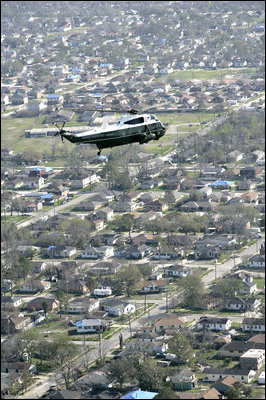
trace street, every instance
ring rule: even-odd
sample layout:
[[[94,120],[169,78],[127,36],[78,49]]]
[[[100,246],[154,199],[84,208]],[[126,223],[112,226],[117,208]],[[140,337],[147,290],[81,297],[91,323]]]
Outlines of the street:
[[[166,297],[160,300],[156,300],[156,306],[148,311],[145,317],[142,313],[142,316],[136,320],[131,322],[131,333],[129,326],[124,326],[123,330],[118,331],[109,339],[101,339],[101,351],[98,342],[85,342],[85,345],[88,344],[94,348],[83,356],[79,357],[75,364],[76,367],[83,367],[85,362],[89,360],[90,365],[100,357],[100,350],[103,357],[111,354],[114,349],[119,347],[119,335],[122,334],[124,342],[136,329],[142,327],[153,319],[166,314]],[[14,397],[20,399],[26,399],[39,398],[48,390],[50,386],[60,383],[60,375],[57,373],[52,373],[45,376],[41,376],[38,380],[26,394]],[[216,266],[216,274],[214,264],[211,271],[203,277],[204,286],[209,286],[212,281],[216,278],[220,278],[229,272],[233,268],[235,263],[233,257],[228,260]],[[264,240],[264,237],[249,247],[242,250],[242,251],[237,254],[242,257],[248,255],[256,254],[260,245]],[[192,314],[183,313],[187,321],[192,322],[199,319],[201,314]],[[241,323],[243,316],[242,314],[229,316],[233,323],[234,322]],[[137,304],[143,304],[145,300],[137,300]],[[169,295],[168,304],[170,305],[173,300]],[[202,314],[207,315],[216,316],[203,311]],[[84,345],[83,341],[79,341],[78,345]]]

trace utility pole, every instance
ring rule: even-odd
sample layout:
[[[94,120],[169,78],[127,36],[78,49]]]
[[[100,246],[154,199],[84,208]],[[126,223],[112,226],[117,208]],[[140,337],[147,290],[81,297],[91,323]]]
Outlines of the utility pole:
[[[217,259],[215,259],[215,282],[217,278]]]
[[[166,291],[166,313],[168,313],[168,291]]]
[[[101,328],[99,331],[99,358],[101,361],[102,357],[102,337]]]
[[[129,323],[130,335],[132,338],[132,333],[131,320],[131,316],[132,315],[128,314]]]

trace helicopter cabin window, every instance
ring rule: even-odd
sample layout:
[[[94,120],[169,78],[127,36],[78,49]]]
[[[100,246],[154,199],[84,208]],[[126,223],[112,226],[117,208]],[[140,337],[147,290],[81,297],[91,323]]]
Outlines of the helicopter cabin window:
[[[140,117],[138,118],[133,119],[123,122],[126,124],[133,124],[131,125],[137,124],[144,123],[144,117]]]

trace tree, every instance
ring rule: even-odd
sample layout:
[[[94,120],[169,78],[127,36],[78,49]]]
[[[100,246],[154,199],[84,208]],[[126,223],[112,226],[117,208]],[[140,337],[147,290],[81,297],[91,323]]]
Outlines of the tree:
[[[62,317],[62,313],[63,309],[67,306],[68,302],[68,300],[67,296],[63,290],[59,289],[58,289],[55,294],[55,296],[59,303],[59,306],[60,318]]]
[[[159,390],[162,386],[167,373],[167,371],[155,366],[154,365],[151,361],[152,360],[146,359],[146,361],[138,366],[138,368],[136,371],[136,378],[138,382],[138,383],[142,390],[150,391],[154,391]]]
[[[128,213],[129,214],[123,214],[120,218],[116,220],[116,226],[120,229],[118,230],[124,231],[124,230],[128,231],[129,235],[130,238],[131,236],[131,231],[134,225],[135,219],[133,215]]]
[[[154,399],[179,399],[180,397],[172,390],[171,385],[167,383],[168,384],[164,384],[158,391],[158,395],[155,396]]]
[[[218,281],[217,282],[215,287],[213,291],[215,296],[221,298],[225,300],[231,297],[235,296],[236,292],[238,292],[241,288],[243,284],[241,280],[239,279],[234,278],[230,277],[231,278],[223,278]]]
[[[193,274],[188,276],[182,279],[183,294],[184,300],[184,305],[188,307],[195,307],[202,300],[204,292],[204,286],[202,282],[201,277],[196,273]]]
[[[21,384],[22,392],[24,393],[27,389],[31,383],[32,381],[32,377],[26,367],[23,369],[20,379],[21,377]]]
[[[191,346],[187,338],[182,335],[182,333],[177,332],[169,341],[168,345],[169,347],[169,351],[176,355],[177,363],[178,365],[181,364],[187,363],[190,358],[192,357],[193,353],[192,347]]]
[[[129,296],[135,293],[135,291],[139,288],[139,284],[142,277],[141,272],[140,274],[139,270],[136,265],[131,265],[129,266],[125,266],[120,269],[115,276],[114,280],[115,280],[120,288],[122,288],[123,287],[127,295],[128,296]]]
[[[108,368],[108,374],[110,381],[114,381],[118,382],[119,386],[121,390],[124,382],[125,383],[127,379],[134,376],[135,371],[132,365],[128,359],[124,358],[120,359],[114,360],[112,360],[109,365]]]
[[[238,381],[233,384],[233,387],[230,387],[226,392],[226,397],[229,399],[250,399],[251,397],[252,392],[252,388],[245,385]]]
[[[64,380],[67,391],[70,389],[70,383],[74,369],[74,364],[70,362],[75,354],[77,350],[77,346],[73,343],[69,337],[63,334],[56,338],[53,342],[53,352],[54,350],[53,362],[54,366],[62,376]]]
[[[45,314],[46,316],[49,308],[48,303],[47,301],[43,301],[42,304],[42,306]]]
[[[68,235],[70,243],[73,244],[78,247],[81,247],[86,244],[89,238],[89,234],[91,230],[91,224],[90,222],[86,220],[82,220],[78,218],[75,218],[70,220],[64,221],[61,225],[61,230]]]

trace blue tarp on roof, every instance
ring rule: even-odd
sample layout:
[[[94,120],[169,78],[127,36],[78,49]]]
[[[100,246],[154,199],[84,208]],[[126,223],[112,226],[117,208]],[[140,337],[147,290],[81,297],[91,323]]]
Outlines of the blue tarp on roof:
[[[77,327],[82,327],[82,321],[83,320],[79,321],[76,323],[76,327],[79,328]]]
[[[32,171],[39,171],[43,170],[43,167],[36,167],[32,169],[30,170]]]
[[[50,245],[47,250],[48,250],[48,252],[52,249],[57,247],[55,246]]]
[[[130,392],[125,395],[120,398],[122,399],[152,399],[159,393],[157,392],[151,392],[139,390],[134,391]]]
[[[44,194],[44,195],[40,197],[43,199],[52,199],[53,198],[53,194],[49,193],[46,193],[48,194]]]
[[[56,94],[50,94],[46,97],[51,98],[58,98],[62,95]]]
[[[215,182],[210,184],[209,186],[230,186],[234,185],[234,182],[233,181],[217,180],[219,181],[215,181]]]

